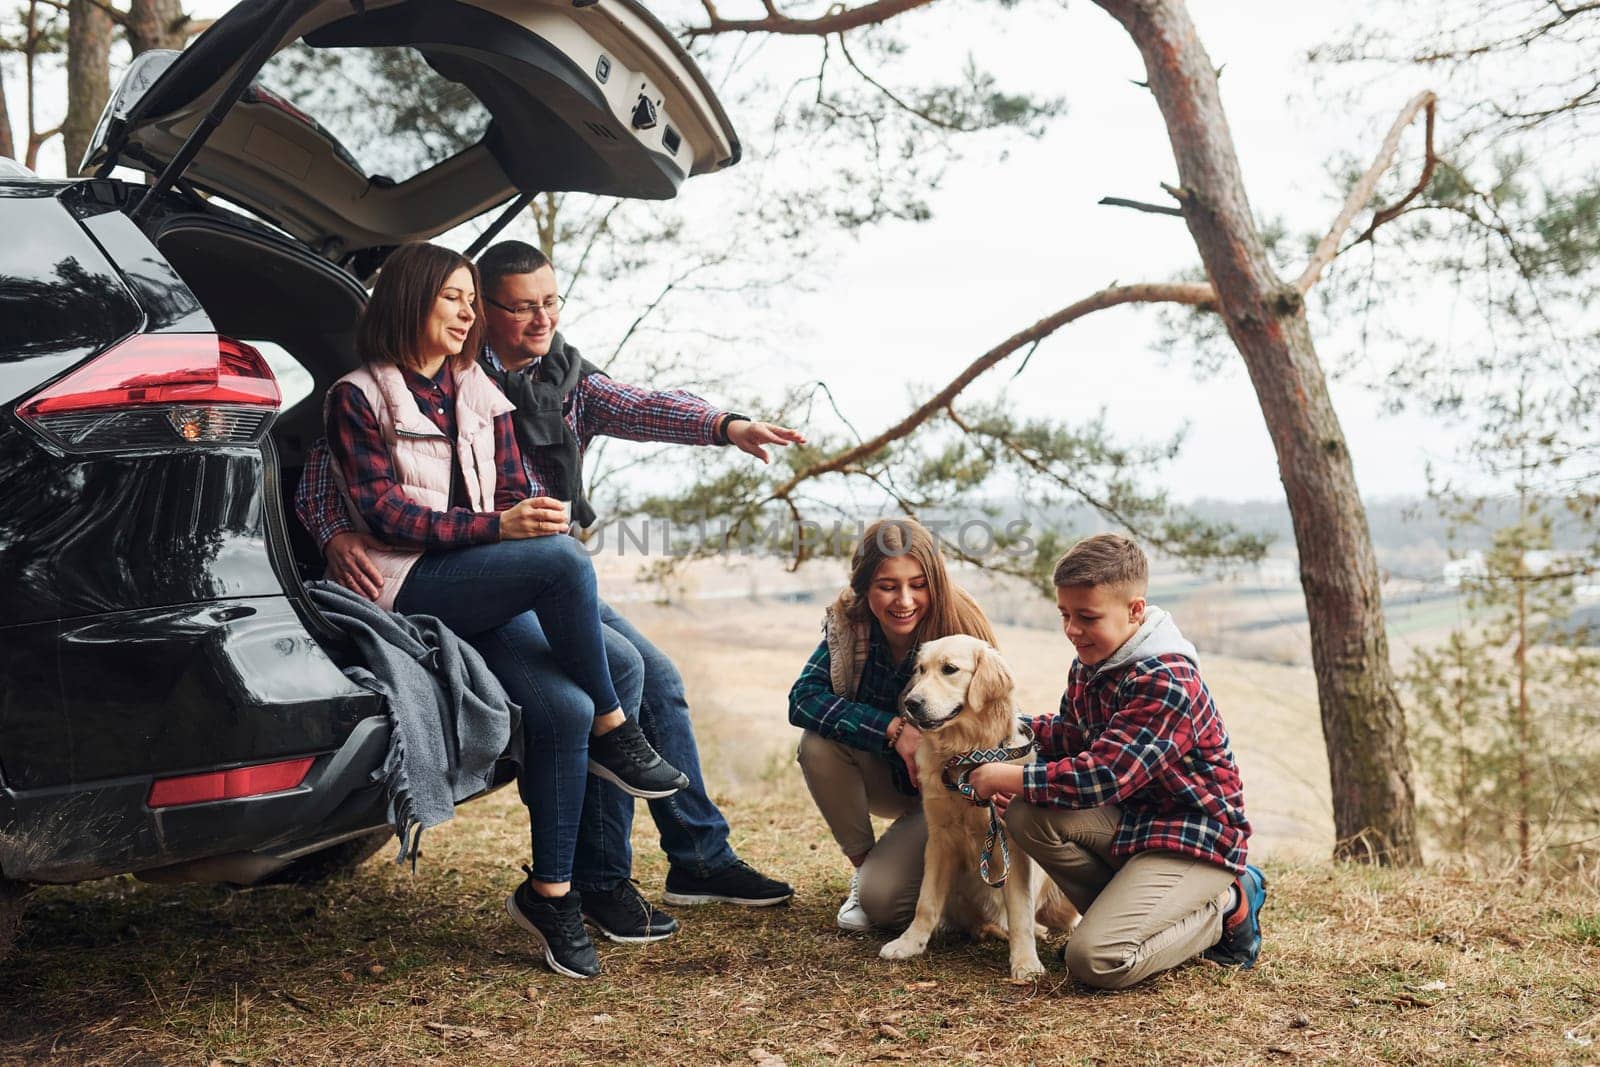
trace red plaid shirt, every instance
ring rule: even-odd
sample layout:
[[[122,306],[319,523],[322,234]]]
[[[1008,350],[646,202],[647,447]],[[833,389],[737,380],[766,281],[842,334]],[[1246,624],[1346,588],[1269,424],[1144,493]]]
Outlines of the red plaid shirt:
[[[1124,814],[1110,851],[1121,858],[1149,850],[1165,850],[1189,855],[1243,873],[1250,827],[1244,813],[1241,782],[1225,728],[1195,664],[1184,655],[1166,654],[1148,657],[1100,674],[1077,660],[1073,664],[1059,715],[1037,717],[1031,723],[1045,761],[1027,765],[1021,798],[1035,804],[1074,808],[1119,804]]]
[[[580,381],[563,416],[579,441],[580,457],[595,436],[609,436],[638,441],[708,445],[721,443],[715,431],[726,412],[683,390],[650,391],[613,380],[603,374],[591,374]],[[294,501],[297,515],[321,547],[336,535],[355,529],[343,511],[329,464],[328,448],[319,442],[308,455]],[[545,496],[549,475],[533,457],[524,457],[522,464],[528,496]],[[496,419],[497,443],[502,429],[511,429],[510,416],[503,416],[505,427]],[[495,360],[493,353],[486,348],[484,359]]]
[[[317,476],[323,494],[312,517],[307,515],[303,500],[309,478],[303,476],[296,504],[297,512],[314,535],[331,526],[341,527],[326,536],[353,529],[328,465],[329,450],[344,474],[354,505],[376,535],[390,544],[411,548],[451,547],[499,541],[499,514],[478,512],[457,505],[441,513],[410,500],[397,478],[393,459],[373,410],[359,388],[347,382],[330,390],[327,410],[328,448],[319,447],[320,458]],[[497,470],[495,505],[497,512],[530,495],[510,413],[493,419]],[[420,410],[451,440],[455,440],[454,377],[447,364],[436,379],[428,379],[407,368],[401,374]],[[465,498],[461,471],[453,464],[452,505]]]

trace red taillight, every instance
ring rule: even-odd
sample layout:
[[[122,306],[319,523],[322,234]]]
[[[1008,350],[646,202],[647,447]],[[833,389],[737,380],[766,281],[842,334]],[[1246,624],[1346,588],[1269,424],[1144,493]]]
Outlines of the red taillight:
[[[302,783],[314,761],[311,756],[287,761],[156,780],[151,787],[147,801],[149,808],[161,808],[276,793],[296,788]]]
[[[279,407],[281,395],[269,365],[256,348],[215,334],[142,334],[117,345],[17,406],[17,415],[68,452],[170,447],[181,443],[244,444],[259,440]]]

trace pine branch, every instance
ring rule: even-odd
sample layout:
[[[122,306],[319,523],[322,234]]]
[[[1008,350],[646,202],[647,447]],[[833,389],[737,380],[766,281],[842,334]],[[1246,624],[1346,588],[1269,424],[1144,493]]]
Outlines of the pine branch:
[[[1111,286],[1062,309],[1009,338],[974,361],[945,387],[899,422],[871,439],[796,472],[768,495],[762,503],[783,500],[805,481],[838,471],[860,459],[874,455],[892,443],[909,435],[939,411],[947,409],[951,402],[976,379],[1016,351],[1095,311],[1130,303],[1174,303],[1203,308],[1214,305],[1215,295],[1208,283],[1146,283],[1126,286]]]

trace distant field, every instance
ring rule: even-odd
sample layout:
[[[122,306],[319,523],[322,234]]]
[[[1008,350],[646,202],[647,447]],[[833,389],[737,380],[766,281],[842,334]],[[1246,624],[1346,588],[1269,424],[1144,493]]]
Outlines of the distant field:
[[[802,663],[819,641],[822,605],[730,599],[688,602],[682,606],[633,605],[628,614],[671,655],[683,671],[698,714],[719,723],[708,762],[734,788],[773,773],[799,774],[792,764],[799,733],[787,723],[787,694]],[[1263,853],[1321,857],[1332,849],[1331,810],[1314,681],[1308,668],[1246,661],[1203,652],[1203,671],[1226,720],[1244,777],[1247,803]],[[1056,710],[1072,653],[1059,631],[1001,626],[1001,647],[1018,682],[1019,705],[1030,714]]]

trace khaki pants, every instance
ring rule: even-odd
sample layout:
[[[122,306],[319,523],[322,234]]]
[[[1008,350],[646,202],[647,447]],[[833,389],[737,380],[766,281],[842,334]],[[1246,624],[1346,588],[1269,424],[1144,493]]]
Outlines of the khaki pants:
[[[897,790],[886,758],[804,731],[796,755],[812,798],[846,857],[868,856],[859,869],[859,893],[862,907],[875,926],[896,929],[908,925],[914,915],[921,882],[927,832],[919,796],[906,796]],[[872,814],[895,820],[880,839],[875,839]]]
[[[1083,983],[1105,989],[1124,989],[1187,960],[1215,944],[1221,936],[1222,911],[1235,876],[1224,867],[1169,851],[1151,850],[1123,860],[1110,856],[1110,845],[1121,821],[1121,808],[1111,805],[1088,809],[1064,809],[1037,806],[1018,800],[1010,804],[1005,823],[1014,843],[1041,866],[1084,916],[1068,942],[1065,959],[1069,973]]]

